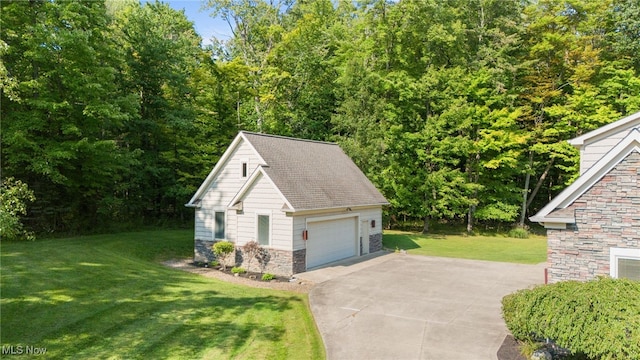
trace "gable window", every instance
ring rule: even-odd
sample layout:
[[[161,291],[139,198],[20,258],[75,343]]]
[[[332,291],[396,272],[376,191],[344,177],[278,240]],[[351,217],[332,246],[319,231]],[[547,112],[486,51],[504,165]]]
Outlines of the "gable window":
[[[241,162],[240,170],[240,174],[241,178],[246,178],[248,175],[248,159],[242,159]]]
[[[270,245],[270,215],[257,215],[257,233],[258,243],[261,245]]]
[[[616,248],[610,248],[610,275],[614,278],[626,278],[640,281],[640,249]]]
[[[214,236],[215,239],[225,239],[225,212],[215,212]]]

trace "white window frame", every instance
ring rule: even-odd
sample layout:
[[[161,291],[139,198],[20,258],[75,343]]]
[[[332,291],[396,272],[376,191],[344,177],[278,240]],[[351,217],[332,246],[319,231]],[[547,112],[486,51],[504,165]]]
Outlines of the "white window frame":
[[[610,276],[613,278],[618,278],[618,259],[627,259],[636,260],[640,261],[640,249],[626,248],[610,248]]]
[[[259,216],[269,216],[269,223],[268,244],[264,245],[260,244],[262,246],[271,247],[273,243],[273,217],[272,212],[256,212],[255,217],[255,241],[259,243]]]
[[[213,240],[225,240],[227,235],[227,219],[226,215],[227,215],[226,211],[221,209],[219,210],[213,210],[213,223],[212,236]],[[224,214],[223,227],[224,236],[221,238],[216,237],[216,225],[217,227],[216,214],[218,213],[222,213]]]

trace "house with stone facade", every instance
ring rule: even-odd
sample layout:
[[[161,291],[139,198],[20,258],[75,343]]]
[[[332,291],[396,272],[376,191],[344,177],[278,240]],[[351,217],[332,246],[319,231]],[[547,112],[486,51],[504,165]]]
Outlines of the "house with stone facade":
[[[543,225],[547,229],[548,243],[548,281],[555,282],[566,280],[588,280],[603,275],[640,280],[640,112],[639,112],[568,141],[580,150],[580,177],[530,219]]]
[[[258,267],[259,261],[247,262],[241,248],[249,241],[257,241],[266,254],[261,271],[283,276],[289,276],[335,261],[382,250],[382,206],[389,204],[384,197],[337,144],[240,131],[186,206],[195,208],[194,261],[207,263],[215,258],[211,248],[216,241],[227,240],[236,245],[236,263],[246,268],[248,264]]]

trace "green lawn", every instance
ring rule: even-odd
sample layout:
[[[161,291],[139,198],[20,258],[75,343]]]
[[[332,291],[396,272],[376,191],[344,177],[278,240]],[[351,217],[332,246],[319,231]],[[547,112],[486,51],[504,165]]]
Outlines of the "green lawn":
[[[323,344],[311,315],[307,295],[239,286],[164,267],[158,261],[170,258],[191,256],[193,249],[193,231],[149,231],[145,232],[20,242],[0,243],[1,259],[0,342],[2,346],[31,346],[46,348],[46,358],[102,358],[125,359],[143,358],[210,359],[230,358],[241,359],[320,359],[325,357]]]
[[[520,239],[501,236],[474,236],[452,235],[425,235],[407,232],[393,231],[385,231],[383,239],[383,246],[393,250],[397,249],[406,250],[411,254],[460,258],[514,263],[533,264],[545,262],[547,246],[546,237],[533,235],[526,239]]]

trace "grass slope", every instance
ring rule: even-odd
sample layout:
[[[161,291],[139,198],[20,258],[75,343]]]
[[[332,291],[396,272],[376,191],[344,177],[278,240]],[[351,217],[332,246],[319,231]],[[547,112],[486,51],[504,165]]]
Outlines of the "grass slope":
[[[547,249],[546,237],[532,235],[527,239],[520,239],[501,236],[477,236],[424,234],[396,231],[385,231],[383,239],[383,246],[390,249],[402,249],[411,254],[459,258],[529,264],[536,264],[546,261]]]
[[[187,257],[193,253],[192,231],[156,231],[62,239],[1,243],[1,260],[0,341],[3,346],[33,346],[46,348],[46,358],[103,358],[126,359],[140,358],[215,359],[227,358],[244,359],[317,359],[325,357],[323,345],[310,312],[306,295],[238,286],[163,267],[158,261],[174,257]]]

